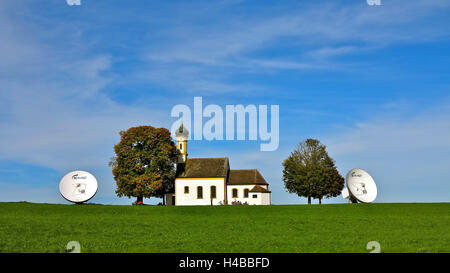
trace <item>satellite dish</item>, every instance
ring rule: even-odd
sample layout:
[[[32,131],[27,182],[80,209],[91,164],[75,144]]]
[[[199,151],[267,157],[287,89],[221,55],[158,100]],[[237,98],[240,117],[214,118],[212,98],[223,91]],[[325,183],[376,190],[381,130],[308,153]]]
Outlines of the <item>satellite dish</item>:
[[[356,200],[363,203],[371,203],[376,199],[377,195],[377,188],[374,179],[364,170],[356,168],[347,173],[346,179],[346,183],[347,187],[342,191],[342,196],[351,200]]]
[[[347,187],[346,187],[342,190],[342,194],[341,192],[343,198],[345,199],[349,198],[349,192]]]
[[[60,182],[59,187],[61,195],[67,200],[74,203],[82,203],[87,201],[93,197],[96,193],[98,189],[98,184],[96,178],[91,174],[87,172],[83,171],[74,171],[65,175]]]

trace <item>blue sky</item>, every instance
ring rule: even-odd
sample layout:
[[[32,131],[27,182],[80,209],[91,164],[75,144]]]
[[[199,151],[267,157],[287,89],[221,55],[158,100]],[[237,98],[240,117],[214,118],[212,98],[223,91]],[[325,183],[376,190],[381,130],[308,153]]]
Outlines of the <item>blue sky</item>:
[[[188,155],[196,157],[229,156],[232,168],[258,168],[269,182],[274,204],[305,203],[305,199],[285,192],[281,178],[281,163],[302,139],[314,137],[326,144],[342,175],[354,167],[367,169],[377,181],[379,188],[378,202],[429,202],[450,201],[450,19],[450,1],[444,0],[382,1],[382,6],[368,6],[365,0],[341,1],[106,1],[82,0],[82,6],[68,6],[64,0],[33,1],[29,0],[3,0],[0,4],[0,201],[21,201],[65,203],[58,191],[59,181],[66,172],[82,168],[98,177],[100,188],[92,202],[111,204],[129,204],[131,200],[114,196],[115,185],[108,162],[113,155],[113,145],[119,141],[118,131],[137,125],[150,125],[169,128],[175,119],[170,117],[170,110],[177,104],[193,105],[193,96],[202,96],[204,104],[280,105],[280,146],[275,152],[260,152],[258,141],[190,141]],[[324,201],[330,203],[346,202],[339,197]],[[160,202],[150,198],[149,203]]]

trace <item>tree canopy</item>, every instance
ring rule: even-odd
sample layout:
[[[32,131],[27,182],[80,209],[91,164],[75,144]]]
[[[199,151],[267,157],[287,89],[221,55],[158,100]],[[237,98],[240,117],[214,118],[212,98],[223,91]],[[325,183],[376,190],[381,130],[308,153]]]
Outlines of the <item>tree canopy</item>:
[[[334,197],[340,194],[344,186],[344,179],[339,173],[332,158],[328,154],[326,150],[326,146],[320,143],[320,141],[313,139],[308,139],[299,143],[297,147],[283,163],[284,168],[283,173],[283,181],[288,192],[295,193],[299,196],[308,197],[308,204],[311,204],[311,198],[319,199],[319,203],[324,198]]]
[[[139,126],[120,132],[121,139],[119,143],[114,146],[116,156],[110,160],[110,164],[113,168],[112,172],[117,185],[116,194],[120,197],[124,196],[137,198],[137,202],[142,202],[143,198],[158,197],[163,197],[164,194],[173,187],[175,172],[175,165],[177,158],[178,152],[175,144],[172,140],[169,130],[162,128],[155,128],[151,126]]]

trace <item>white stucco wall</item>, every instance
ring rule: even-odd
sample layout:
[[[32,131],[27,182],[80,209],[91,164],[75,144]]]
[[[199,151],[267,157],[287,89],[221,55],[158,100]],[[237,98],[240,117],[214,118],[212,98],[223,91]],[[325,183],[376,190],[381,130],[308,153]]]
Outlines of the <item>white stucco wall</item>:
[[[217,205],[225,200],[225,179],[223,178],[192,179],[177,178],[175,182],[175,193],[176,205],[211,205],[211,186],[216,186],[216,197],[213,201],[213,205]],[[197,195],[197,189],[198,185],[203,187],[203,198],[198,200]],[[184,189],[185,185],[189,187],[189,193],[184,193]]]
[[[232,204],[233,201],[241,201],[239,202],[244,203],[246,202],[251,205],[266,205],[270,204],[270,193],[265,193],[264,197],[259,193],[255,193],[249,192],[249,194],[248,198],[244,198],[244,190],[247,189],[250,191],[255,185],[227,185],[227,190],[228,204]],[[233,198],[232,192],[233,188],[238,190],[238,196],[237,198]],[[267,189],[267,185],[262,185],[260,186]],[[269,200],[267,203],[267,195],[269,195]],[[254,198],[253,199],[253,195],[255,195],[258,197]]]
[[[228,204],[230,204],[234,201],[238,201],[243,202],[241,203],[248,202],[249,204],[250,194],[249,192],[249,198],[244,198],[244,189],[248,189],[249,191],[255,186],[253,185],[227,185],[227,190]],[[238,197],[236,198],[233,197],[232,193],[232,189],[237,189],[238,191]]]
[[[261,204],[264,205],[271,205],[271,193],[260,193],[261,195]]]
[[[252,205],[260,205],[262,204],[261,193],[250,193],[249,198],[250,196],[249,200],[250,200],[249,204]],[[256,199],[255,197],[256,195]]]

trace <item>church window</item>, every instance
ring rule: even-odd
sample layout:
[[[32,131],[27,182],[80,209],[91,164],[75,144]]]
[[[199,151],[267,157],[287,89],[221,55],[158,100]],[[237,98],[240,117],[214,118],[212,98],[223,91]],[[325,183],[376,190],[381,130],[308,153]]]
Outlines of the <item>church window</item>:
[[[197,199],[202,199],[203,197],[203,188],[202,186],[198,186],[197,189]]]
[[[184,193],[187,194],[189,193],[189,188],[190,187],[186,186],[184,188]]]
[[[255,194],[251,197],[256,198],[257,198],[257,195]]]
[[[238,190],[237,189],[233,189],[232,192],[232,197],[234,198],[238,198]]]
[[[211,199],[216,198],[216,186],[211,186]]]
[[[248,198],[249,196],[249,189],[244,189],[244,198]]]

